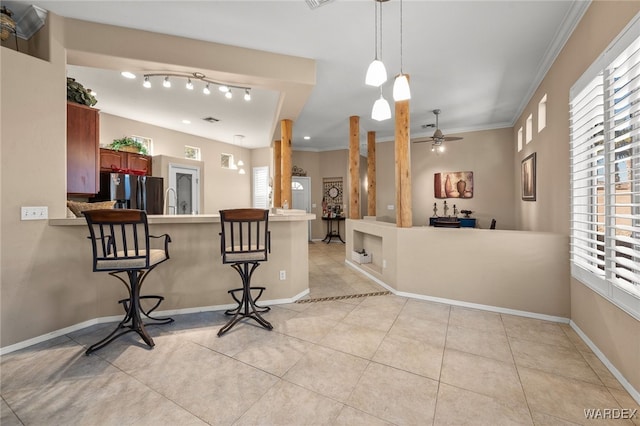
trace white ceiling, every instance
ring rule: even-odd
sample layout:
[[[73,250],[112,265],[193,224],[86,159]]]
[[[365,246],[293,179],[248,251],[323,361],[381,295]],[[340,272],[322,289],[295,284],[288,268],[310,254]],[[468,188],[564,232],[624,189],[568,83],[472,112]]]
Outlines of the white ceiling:
[[[314,59],[317,67],[317,84],[298,117],[293,117],[293,145],[295,149],[324,150],[348,147],[349,116],[360,116],[361,143],[366,143],[366,131],[376,131],[377,140],[391,140],[394,133],[394,119],[378,122],[370,119],[372,103],[379,97],[379,89],[364,85],[365,72],[374,55],[374,0],[336,0],[311,11],[304,0],[271,1],[2,1],[17,14],[30,3],[62,16]],[[445,134],[512,126],[589,3],[585,1],[429,1],[405,0],[403,4],[403,71],[411,76],[411,137],[431,136],[434,129],[424,129],[421,125],[435,123],[432,109],[441,109],[440,127]],[[153,89],[142,89],[142,75],[135,80],[124,79],[115,71],[69,65],[67,74],[98,93],[98,108],[104,112],[233,144],[233,134],[245,135],[243,147],[269,146],[277,128],[278,92],[253,88],[251,102],[244,102],[240,92],[230,101],[215,91],[206,97],[196,81],[196,91],[186,91],[183,81],[174,81],[171,90],[163,90],[158,79]],[[382,59],[391,77],[400,71],[400,0],[383,3],[383,32]],[[392,79],[383,85],[384,96],[392,104]],[[200,119],[209,116],[221,119],[220,123],[210,124]],[[181,124],[183,119],[192,120],[190,125]]]

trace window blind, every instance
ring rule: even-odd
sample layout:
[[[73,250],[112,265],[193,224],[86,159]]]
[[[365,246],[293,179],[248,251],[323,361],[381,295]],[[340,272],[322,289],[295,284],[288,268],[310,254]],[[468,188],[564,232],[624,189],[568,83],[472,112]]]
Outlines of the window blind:
[[[636,317],[640,319],[640,25],[637,17],[621,35],[575,84],[570,93],[570,164],[571,198],[570,221],[572,275]]]
[[[261,167],[253,167],[253,207],[258,208],[269,209],[269,170],[267,166]]]

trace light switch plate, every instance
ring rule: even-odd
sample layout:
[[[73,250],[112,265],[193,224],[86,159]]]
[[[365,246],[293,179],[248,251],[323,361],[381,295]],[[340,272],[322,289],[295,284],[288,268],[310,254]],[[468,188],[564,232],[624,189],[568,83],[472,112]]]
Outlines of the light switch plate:
[[[48,206],[37,206],[33,207],[29,207],[21,207],[21,220],[44,220],[48,219]]]

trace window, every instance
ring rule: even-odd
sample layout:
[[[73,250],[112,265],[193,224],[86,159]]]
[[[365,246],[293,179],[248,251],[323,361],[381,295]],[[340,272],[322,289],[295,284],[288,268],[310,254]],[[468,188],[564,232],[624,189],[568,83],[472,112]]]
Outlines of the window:
[[[237,169],[237,167],[234,162],[234,159],[233,154],[229,154],[223,153],[221,155],[221,167],[227,169]]]
[[[572,88],[570,94],[571,139],[570,143],[571,189],[571,251],[572,275],[640,320],[640,26],[636,18],[629,31],[624,32],[587,71]]]
[[[520,152],[522,150],[523,146],[523,128],[521,127],[518,131],[517,138],[518,148],[518,152]]]
[[[138,142],[139,142],[145,146],[147,153],[147,155],[153,155],[153,146],[152,139],[147,137],[137,136],[133,135],[135,136],[131,136],[131,138]]]
[[[269,168],[265,166],[253,168],[253,207],[267,209],[270,207],[270,193],[271,189],[269,183]]]
[[[526,129],[525,134],[526,142],[527,144],[531,142],[533,137],[533,118],[531,113],[526,120]]]
[[[201,151],[199,147],[197,147],[185,145],[185,158],[190,159],[201,161]]]
[[[541,100],[538,105],[538,133],[542,131],[546,126],[546,113],[547,95],[545,94]]]

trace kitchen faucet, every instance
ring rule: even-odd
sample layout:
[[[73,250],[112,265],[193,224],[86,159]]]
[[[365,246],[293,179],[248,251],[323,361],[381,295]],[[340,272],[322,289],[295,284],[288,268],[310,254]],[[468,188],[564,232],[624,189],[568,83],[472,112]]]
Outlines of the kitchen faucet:
[[[176,213],[177,195],[175,189],[172,187],[168,187],[165,192],[165,214],[170,214],[168,210],[173,209],[173,214],[177,214]],[[174,205],[170,204],[168,196],[169,192],[173,192],[174,198]]]

